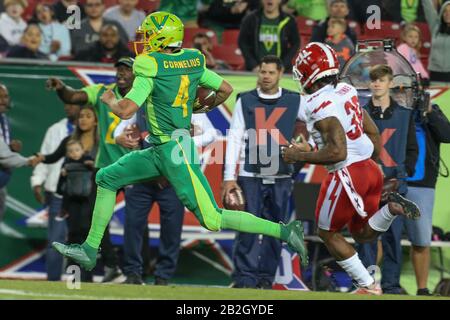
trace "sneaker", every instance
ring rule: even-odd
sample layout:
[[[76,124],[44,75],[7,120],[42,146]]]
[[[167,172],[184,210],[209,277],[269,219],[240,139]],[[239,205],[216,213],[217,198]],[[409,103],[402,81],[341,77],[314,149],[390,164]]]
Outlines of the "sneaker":
[[[309,261],[307,249],[304,242],[304,237],[303,226],[301,222],[297,220],[295,220],[286,225],[287,230],[288,228],[289,235],[287,241],[288,247],[292,250],[298,253],[300,257],[302,266],[306,267],[308,265]]]
[[[141,285],[145,285],[145,283],[140,275],[133,273],[128,275],[127,274],[126,280],[122,283],[125,284]]]
[[[79,244],[73,244],[67,245],[56,242],[52,242],[52,247],[61,254],[66,257],[69,258],[78,264],[87,271],[91,271],[95,267],[97,258],[97,249],[90,247],[87,243]]]
[[[391,192],[388,196],[388,203],[390,202],[395,204],[401,207],[397,212],[393,213],[394,212],[390,212],[394,215],[403,215],[407,218],[409,219],[416,220],[420,218],[420,211],[417,205],[413,202],[405,198],[398,193],[396,192]]]
[[[428,288],[421,288],[423,289],[418,289],[417,292],[417,296],[433,296],[433,295],[429,290]]]
[[[155,277],[154,284],[154,285],[163,286],[167,286],[169,283],[168,279],[166,279],[159,277]]]
[[[351,292],[351,294],[364,295],[382,295],[383,293],[382,289],[381,288],[378,284],[374,284],[368,287],[359,287],[355,290]]]
[[[396,286],[392,287],[387,287],[383,288],[383,292],[384,294],[399,295],[408,295],[407,291],[402,287],[400,286]]]
[[[104,279],[103,277],[102,283],[112,282],[113,281],[122,275],[122,273],[118,266],[110,267],[105,266]]]

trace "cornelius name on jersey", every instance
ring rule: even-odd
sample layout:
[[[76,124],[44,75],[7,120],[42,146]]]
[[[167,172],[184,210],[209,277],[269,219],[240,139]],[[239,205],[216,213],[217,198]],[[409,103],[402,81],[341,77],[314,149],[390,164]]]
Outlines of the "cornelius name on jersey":
[[[197,67],[201,66],[201,63],[200,58],[194,58],[196,59],[192,59],[177,61],[171,61],[165,60],[163,61],[163,65],[165,69],[175,69],[190,68]]]

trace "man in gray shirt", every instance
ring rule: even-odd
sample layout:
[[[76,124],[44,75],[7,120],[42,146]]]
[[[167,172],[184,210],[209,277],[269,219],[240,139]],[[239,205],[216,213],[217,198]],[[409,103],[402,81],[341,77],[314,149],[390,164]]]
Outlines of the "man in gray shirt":
[[[128,36],[129,41],[135,40],[136,30],[139,27],[146,16],[144,12],[136,9],[137,3],[138,5],[138,0],[119,0],[119,5],[113,6],[107,9],[102,17],[114,21],[120,24],[126,32]]]
[[[6,186],[9,181],[11,175],[11,171],[10,169],[29,165],[30,166],[35,166],[39,161],[37,157],[32,157],[28,158],[24,157],[17,152],[12,150],[19,151],[21,148],[21,143],[17,140],[10,140],[10,133],[9,122],[5,113],[10,107],[10,99],[9,92],[6,86],[0,83],[0,222],[1,222],[5,211],[6,193]]]
[[[99,40],[100,31],[103,25],[108,24],[114,25],[118,28],[121,41],[126,45],[128,41],[128,37],[125,31],[118,22],[102,18],[106,7],[105,6],[103,0],[87,0],[85,6],[85,10],[87,17],[81,21],[80,28],[71,30],[72,54],[76,55],[80,51],[87,49],[91,44]]]

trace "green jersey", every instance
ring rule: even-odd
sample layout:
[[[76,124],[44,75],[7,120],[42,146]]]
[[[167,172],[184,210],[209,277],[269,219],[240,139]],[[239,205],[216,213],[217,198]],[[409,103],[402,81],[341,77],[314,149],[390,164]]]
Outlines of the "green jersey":
[[[117,99],[121,99],[122,97],[119,92],[117,86],[114,84],[109,85],[99,84],[84,87],[82,89],[88,96],[88,103],[92,105],[95,109],[98,121],[99,145],[95,164],[96,168],[103,168],[115,162],[122,156],[131,150],[120,146],[115,143],[114,132],[121,121],[121,119],[114,114],[108,106],[99,99],[105,91],[111,88],[115,94]]]
[[[190,129],[192,111],[198,85],[216,90],[220,88],[223,78],[205,67],[205,57],[196,49],[183,49],[178,52],[171,54],[156,52],[138,55],[135,60],[133,67],[135,78],[132,88],[125,98],[132,100],[139,106],[146,108],[146,114],[149,126],[149,142],[156,145],[170,141],[172,133],[178,129]]]

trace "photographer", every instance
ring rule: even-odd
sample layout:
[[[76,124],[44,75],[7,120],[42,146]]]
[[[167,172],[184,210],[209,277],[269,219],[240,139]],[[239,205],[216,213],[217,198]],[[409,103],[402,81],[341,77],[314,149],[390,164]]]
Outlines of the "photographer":
[[[416,277],[417,289],[417,295],[430,295],[427,285],[430,261],[430,248],[432,233],[432,216],[435,198],[435,190],[438,174],[448,177],[448,171],[440,156],[440,143],[450,143],[450,122],[441,110],[437,104],[433,104],[429,102],[429,95],[421,90],[419,100],[414,112],[417,139],[419,148],[418,160],[415,167],[415,175],[408,179],[408,193],[406,197],[410,200],[414,201],[419,207],[421,212],[421,216],[419,220],[414,220],[405,221],[409,239],[412,243],[411,256]],[[446,172],[441,171],[444,167]]]

